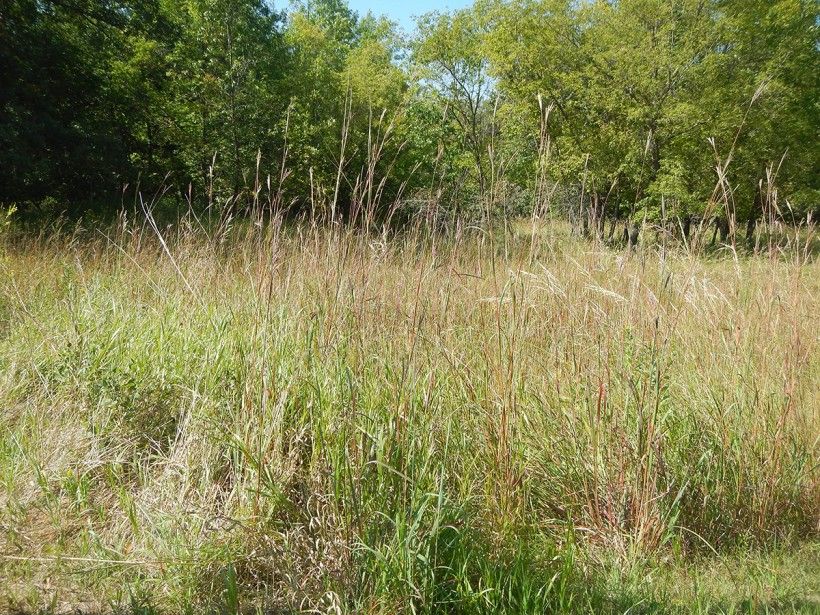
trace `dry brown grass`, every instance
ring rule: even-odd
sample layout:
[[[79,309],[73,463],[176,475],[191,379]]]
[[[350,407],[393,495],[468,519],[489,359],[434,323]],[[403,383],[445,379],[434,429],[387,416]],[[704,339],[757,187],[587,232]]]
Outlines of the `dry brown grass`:
[[[632,570],[639,562],[665,560],[687,565],[704,555],[816,540],[820,505],[817,458],[820,417],[817,319],[820,284],[816,262],[800,257],[704,258],[646,247],[626,254],[569,238],[560,230],[493,235],[470,231],[454,238],[415,232],[389,238],[317,226],[230,228],[218,243],[182,227],[163,231],[168,252],[145,227],[125,225],[103,234],[6,239],[0,290],[2,435],[0,442],[0,572],[15,600],[36,600],[36,579],[88,579],[87,596],[105,596],[121,604],[145,600],[171,611],[240,603],[294,609],[436,612],[444,604],[463,604],[463,611],[616,610],[629,605],[592,592],[606,569]],[[521,578],[506,572],[522,561]]]

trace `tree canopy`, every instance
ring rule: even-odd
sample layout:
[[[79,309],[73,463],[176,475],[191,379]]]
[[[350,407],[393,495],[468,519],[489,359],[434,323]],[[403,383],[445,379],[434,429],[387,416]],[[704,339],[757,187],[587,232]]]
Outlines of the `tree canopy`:
[[[815,210],[820,195],[818,133],[820,114],[820,13],[816,0],[481,0],[465,10],[424,15],[411,37],[383,17],[355,14],[343,0],[301,0],[285,12],[262,0],[7,0],[0,9],[0,202],[37,201],[51,196],[67,203],[111,199],[127,185],[153,189],[166,184],[181,198],[249,198],[262,178],[276,177],[287,203],[297,209],[325,204],[343,213],[362,203],[383,208],[406,202],[441,203],[454,215],[483,212],[539,209],[545,203],[545,186],[562,189],[564,208],[602,229],[604,219],[702,216],[716,209],[737,220],[763,216],[776,191],[781,206],[801,215]]]

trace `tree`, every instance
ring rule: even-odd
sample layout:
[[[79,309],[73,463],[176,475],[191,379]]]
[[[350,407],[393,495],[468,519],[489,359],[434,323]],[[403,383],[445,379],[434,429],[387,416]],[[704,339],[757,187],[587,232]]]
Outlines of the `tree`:
[[[49,195],[77,200],[90,200],[116,189],[132,170],[130,156],[134,143],[123,120],[131,106],[112,85],[112,67],[129,53],[127,42],[128,33],[138,30],[149,6],[142,2],[94,2],[83,0],[8,0],[0,13],[0,193],[6,198],[37,200]]]
[[[624,205],[630,216],[645,216],[657,220],[708,213],[722,200],[734,218],[739,201],[742,214],[750,216],[755,190],[768,165],[776,164],[788,148],[791,163],[780,179],[794,188],[815,185],[816,167],[817,87],[817,14],[816,3],[794,0],[752,3],[729,0],[638,0],[571,2],[567,0],[520,0],[494,3],[490,12],[493,25],[487,47],[494,76],[507,103],[521,111],[512,115],[529,124],[530,145],[537,143],[544,100],[553,111],[548,128],[552,147],[552,173],[557,181],[581,184],[589,202],[584,206],[593,224],[600,223],[608,201],[616,218]],[[716,184],[726,188],[715,193]]]
[[[716,85],[711,92],[713,99],[722,93],[725,102],[712,105],[730,116],[722,120],[724,124],[744,124],[734,141],[732,160],[728,171],[732,181],[733,197],[738,206],[740,219],[760,217],[766,190],[765,184],[772,176],[766,170],[778,170],[776,184],[789,199],[796,217],[814,208],[820,196],[820,159],[817,139],[820,122],[820,75],[816,69],[820,61],[820,49],[818,45],[819,5],[813,0],[740,1],[722,0],[718,3],[722,39],[719,53],[708,81]]]
[[[182,169],[198,186],[201,193],[212,184],[211,176],[218,178],[217,191],[236,196],[253,185],[257,155],[261,151],[270,162],[276,154],[278,136],[274,129],[285,111],[285,103],[278,96],[276,85],[281,76],[282,46],[277,26],[279,18],[260,0],[187,0],[175,6],[173,16],[182,33],[170,54],[171,101],[170,106],[172,140],[178,144]]]
[[[37,200],[49,195],[71,201],[108,200],[127,183],[154,191],[169,178],[182,191],[192,188],[198,203],[249,201],[258,177],[283,171],[283,198],[300,206],[323,204],[344,217],[361,205],[373,211],[410,193],[453,202],[456,215],[474,203],[485,213],[509,194],[531,198],[533,206],[542,208],[546,186],[561,188],[563,206],[580,231],[604,236],[604,219],[646,220],[687,229],[693,217],[716,219],[727,241],[744,219],[752,226],[762,214],[792,212],[795,220],[815,208],[820,193],[817,138],[820,94],[817,0],[477,0],[473,8],[424,16],[409,46],[389,20],[355,14],[343,0],[304,0],[277,14],[265,0],[6,0],[0,12],[0,194],[4,200]]]
[[[472,161],[479,198],[483,201],[488,189],[488,149],[493,129],[491,98],[493,91],[492,82],[489,75],[489,62],[483,49],[484,39],[487,33],[486,25],[474,10],[466,9],[450,14],[429,13],[420,20],[418,38],[414,47],[415,61],[427,67],[426,81],[430,84],[429,91],[438,98],[443,116],[457,124],[460,143],[447,145],[463,148]]]

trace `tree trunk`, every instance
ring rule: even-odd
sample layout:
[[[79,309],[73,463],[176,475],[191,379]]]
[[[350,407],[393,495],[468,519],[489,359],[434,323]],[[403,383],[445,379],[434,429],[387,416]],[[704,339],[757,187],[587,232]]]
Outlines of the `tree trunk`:
[[[692,216],[688,215],[682,220],[682,231],[684,240],[688,243],[690,235],[691,230]]]
[[[625,228],[625,233],[628,240],[628,245],[629,249],[637,247],[639,242],[640,228],[639,224],[633,224]]]
[[[722,218],[720,220],[720,235],[721,243],[726,244],[729,238],[730,232],[730,224],[728,219]]]
[[[608,241],[612,241],[614,237],[616,229],[620,216],[620,205],[616,200],[615,205],[613,218],[608,237]]]
[[[595,195],[596,207],[595,209],[596,213],[596,235],[599,240],[603,240],[605,220],[606,200],[600,199],[598,194]]]
[[[752,214],[747,221],[746,232],[746,238],[748,246],[752,249],[755,245],[755,232],[757,224],[757,219],[755,215],[756,214]]]

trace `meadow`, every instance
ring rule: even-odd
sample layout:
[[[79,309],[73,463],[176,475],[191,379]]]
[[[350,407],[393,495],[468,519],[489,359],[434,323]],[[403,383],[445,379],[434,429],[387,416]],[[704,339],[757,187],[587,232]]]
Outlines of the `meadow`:
[[[166,227],[124,213],[115,224],[54,227],[38,232],[4,229],[0,247],[0,611],[36,613],[803,613],[820,611],[819,339],[820,269],[805,245],[751,255],[723,248],[706,255],[646,242],[631,250],[575,237],[560,223],[489,232],[467,227],[440,234],[419,225],[401,232],[367,233],[344,225],[274,220],[263,225],[233,223],[210,232],[187,216]]]

